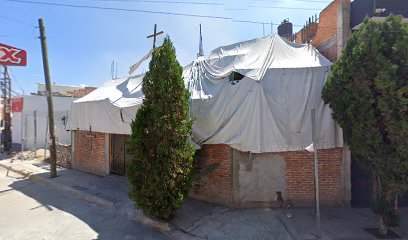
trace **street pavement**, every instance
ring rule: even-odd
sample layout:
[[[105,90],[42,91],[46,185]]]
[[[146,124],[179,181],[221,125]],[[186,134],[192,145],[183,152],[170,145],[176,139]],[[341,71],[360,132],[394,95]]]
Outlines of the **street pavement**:
[[[211,240],[242,239],[308,240],[316,239],[314,208],[276,209],[235,209],[197,200],[187,199],[169,223],[144,216],[140,210],[136,210],[127,196],[129,185],[125,177],[111,176],[102,177],[70,169],[58,168],[58,178],[49,178],[49,164],[32,160],[0,159],[0,239],[148,239],[207,239]],[[376,227],[375,217],[369,209],[339,208],[322,208],[322,240],[372,240],[376,239],[364,229]],[[392,229],[404,239],[408,240],[408,209],[401,209],[401,227]]]
[[[64,239],[88,240],[93,239],[171,239],[171,237],[123,217],[111,210],[107,210],[85,202],[68,197],[39,184],[30,181],[13,172],[0,168],[0,240],[9,240]]]

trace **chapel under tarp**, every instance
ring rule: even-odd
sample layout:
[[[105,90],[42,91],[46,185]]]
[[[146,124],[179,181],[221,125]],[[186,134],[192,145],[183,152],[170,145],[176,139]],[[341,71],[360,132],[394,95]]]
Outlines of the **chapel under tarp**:
[[[310,109],[316,109],[318,148],[342,147],[343,143],[341,130],[332,118],[329,106],[325,105],[321,97],[321,91],[330,71],[331,62],[310,45],[300,45],[286,41],[277,35],[267,36],[214,49],[207,59],[200,57],[184,68],[183,75],[186,86],[190,92],[190,115],[194,119],[192,140],[199,144],[226,144],[237,150],[259,153],[266,152],[298,151],[303,149],[311,143],[311,124]],[[71,129],[118,134],[131,134],[130,124],[143,100],[141,86],[143,75],[125,78],[108,81],[91,93],[72,104],[69,122]]]

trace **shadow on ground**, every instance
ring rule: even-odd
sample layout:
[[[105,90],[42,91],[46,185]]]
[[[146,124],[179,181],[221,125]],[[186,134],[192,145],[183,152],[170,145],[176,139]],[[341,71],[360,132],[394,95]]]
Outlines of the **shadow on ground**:
[[[32,182],[26,179],[19,179],[8,186],[35,200],[40,203],[40,207],[44,207],[50,211],[56,208],[64,212],[74,216],[84,222],[98,234],[97,238],[102,240],[107,239],[170,239],[170,236],[158,232],[145,226],[139,224],[126,218],[127,217],[117,213],[115,207],[109,210],[101,208],[91,204],[65,196],[54,190]],[[51,228],[58,228],[58,221],[49,226]],[[64,176],[64,170],[61,170],[57,173],[61,176]],[[48,177],[47,173],[42,173],[43,177]],[[32,211],[36,209],[34,208],[26,210],[28,211]],[[58,177],[54,179],[57,181]]]

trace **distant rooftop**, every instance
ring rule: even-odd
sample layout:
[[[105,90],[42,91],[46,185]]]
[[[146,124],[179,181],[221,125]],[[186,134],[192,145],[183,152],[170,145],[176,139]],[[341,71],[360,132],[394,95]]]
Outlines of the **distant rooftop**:
[[[366,16],[371,17],[375,16],[378,17],[386,17],[390,15],[390,14],[401,15],[406,18],[408,18],[408,7],[407,0],[354,0],[351,4],[351,14],[350,27],[354,29],[357,25],[361,24]],[[381,13],[375,13],[377,9],[382,9]]]
[[[76,97],[80,97],[84,96],[89,93],[95,89],[97,88],[93,87],[89,87],[83,84],[79,85],[80,86],[69,85],[65,85],[55,84],[55,83],[51,85],[51,89],[53,94],[53,96],[57,96]],[[37,93],[32,93],[32,95],[46,95],[46,87],[44,83],[37,83]]]

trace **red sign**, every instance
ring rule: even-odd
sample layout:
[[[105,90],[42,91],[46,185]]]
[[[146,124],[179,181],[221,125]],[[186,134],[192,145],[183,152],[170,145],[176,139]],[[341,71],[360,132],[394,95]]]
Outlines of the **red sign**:
[[[23,98],[12,98],[11,103],[12,107],[12,111],[13,113],[16,112],[22,112],[23,106]]]
[[[0,65],[22,66],[26,66],[27,64],[27,55],[25,50],[20,49],[10,46],[0,43]]]

